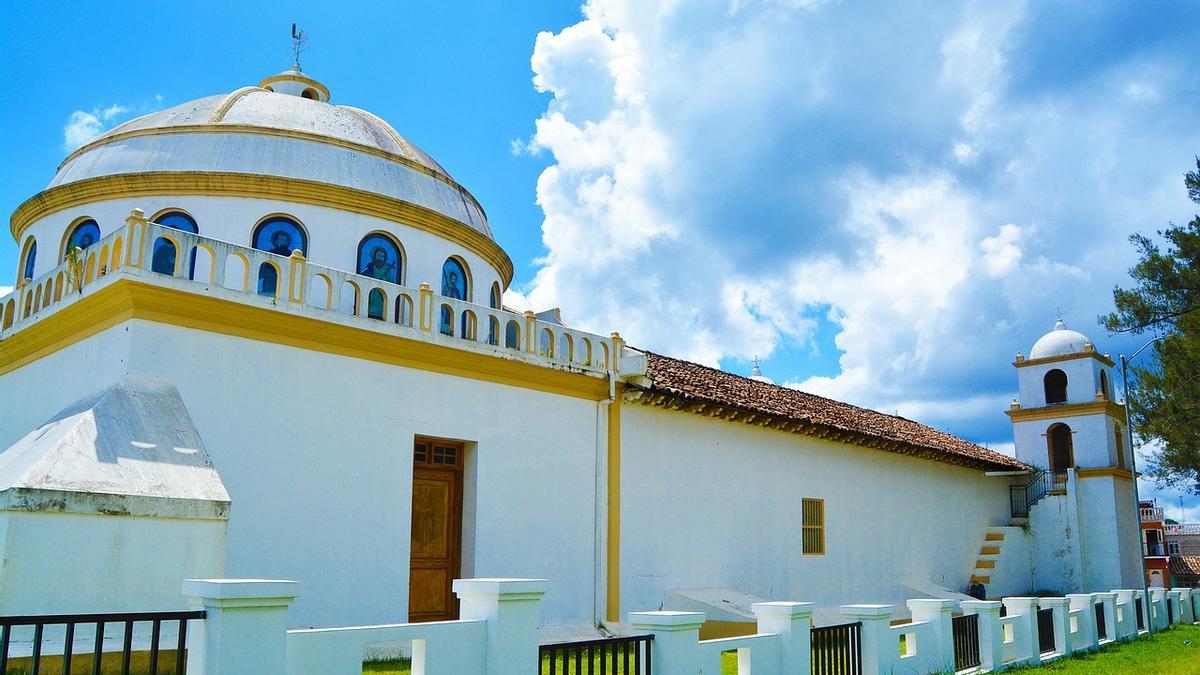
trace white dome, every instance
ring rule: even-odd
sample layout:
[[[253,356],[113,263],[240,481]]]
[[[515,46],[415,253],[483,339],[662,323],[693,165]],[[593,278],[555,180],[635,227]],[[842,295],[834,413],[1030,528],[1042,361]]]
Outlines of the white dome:
[[[231,93],[202,98],[126,122],[73,152],[60,166],[48,189],[94,177],[167,172],[211,172],[277,176],[339,185],[384,195],[436,211],[492,238],[484,212],[472,196],[449,176],[444,168],[375,115],[357,108],[329,104],[327,88],[296,70],[266,78],[260,87],[245,87]]]
[[[1062,320],[1057,320],[1053,330],[1040,338],[1033,346],[1029,354],[1029,359],[1036,359],[1082,353],[1086,351],[1091,344],[1087,337],[1076,331],[1068,329]]]

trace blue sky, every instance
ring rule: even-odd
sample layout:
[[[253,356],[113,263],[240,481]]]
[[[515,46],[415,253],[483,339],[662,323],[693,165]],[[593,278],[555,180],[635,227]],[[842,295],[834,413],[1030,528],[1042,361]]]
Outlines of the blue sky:
[[[912,418],[1009,452],[1012,438],[1003,410],[1016,389],[1011,359],[1051,327],[1056,310],[1112,355],[1137,348],[1137,339],[1105,336],[1095,323],[1135,258],[1126,236],[1192,217],[1181,179],[1200,151],[1200,53],[1193,47],[1200,6],[1194,3],[1055,2],[877,3],[765,0],[666,1],[596,0],[582,8],[578,3],[283,3],[265,9],[252,3],[72,3],[70,11],[28,3],[9,8],[0,36],[10,57],[0,72],[4,103],[0,108],[0,204],[9,212],[44,186],[73,140],[149,111],[253,83],[288,66],[288,26],[295,20],[312,35],[303,68],[330,87],[334,101],[372,110],[432,155],[479,198],[518,272],[509,303],[562,307],[566,320],[598,332],[621,331],[633,344],[747,373],[753,356],[776,381]],[[14,276],[15,244],[0,237],[0,281]]]

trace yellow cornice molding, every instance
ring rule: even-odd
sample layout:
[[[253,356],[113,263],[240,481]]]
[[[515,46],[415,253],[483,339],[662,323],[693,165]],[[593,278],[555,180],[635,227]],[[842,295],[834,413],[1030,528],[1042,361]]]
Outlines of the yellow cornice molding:
[[[372,146],[331,136],[298,130],[211,121],[209,123],[135,129],[104,135],[76,149],[59,164],[59,169],[83,153],[105,145],[136,137],[188,134],[227,133],[279,137],[325,144],[379,157],[402,165],[410,169],[434,178],[454,188],[470,200],[486,219],[486,212],[471,193],[447,174],[410,158]],[[260,89],[255,87],[247,87],[231,93],[214,114],[220,113],[222,119],[227,112],[226,105],[232,106],[241,97]],[[387,123],[376,117],[393,135],[399,136]],[[347,108],[358,113],[366,112],[357,109]],[[412,145],[405,142],[406,147]]]
[[[1087,403],[1061,404],[1043,407],[1025,409],[1021,408],[1008,410],[1004,413],[1009,416],[1013,422],[1054,419],[1087,415],[1106,414],[1120,421],[1124,421],[1125,411],[1124,406],[1108,400],[1102,400]]]
[[[1086,358],[1094,358],[1109,367],[1113,367],[1115,363],[1105,355],[1098,352],[1093,349],[1087,351],[1076,353],[1052,356],[1033,359],[1023,359],[1014,361],[1012,365],[1018,368],[1029,367]]]
[[[1107,476],[1127,480],[1133,480],[1133,474],[1130,470],[1116,467],[1108,467],[1106,468],[1093,468],[1091,469],[1077,468],[1076,473],[1079,478],[1103,477]]]
[[[330,98],[330,91],[325,85],[301,72],[293,70],[268,77],[262,80],[259,84],[259,88],[265,88],[269,85],[278,82],[297,81],[319,90],[324,96],[324,102],[328,102]]]
[[[302,203],[368,215],[424,230],[459,244],[477,254],[498,270],[507,289],[513,277],[513,264],[505,252],[488,236],[458,221],[433,210],[398,199],[358,189],[301,179],[255,174],[218,172],[152,172],[94,177],[51,188],[35,195],[18,206],[11,219],[11,230],[15,241],[20,242],[25,230],[34,222],[52,213],[98,201],[135,197],[193,195],[272,199]]]
[[[122,277],[0,341],[0,376],[132,318],[314,351],[596,401],[608,399],[608,383],[606,379],[379,332],[264,307],[258,307],[211,296],[148,284]]]

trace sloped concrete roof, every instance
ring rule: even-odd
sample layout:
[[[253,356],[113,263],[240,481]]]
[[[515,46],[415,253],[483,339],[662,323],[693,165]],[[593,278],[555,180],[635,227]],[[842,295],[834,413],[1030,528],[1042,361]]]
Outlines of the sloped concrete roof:
[[[181,517],[227,518],[230,498],[176,388],[166,380],[130,374],[103,391],[69,406],[0,454],[0,509]]]

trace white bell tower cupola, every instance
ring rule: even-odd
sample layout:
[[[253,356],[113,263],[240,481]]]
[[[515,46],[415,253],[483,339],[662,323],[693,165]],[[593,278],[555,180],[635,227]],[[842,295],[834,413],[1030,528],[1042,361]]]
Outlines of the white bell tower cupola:
[[[1082,333],[1069,329],[1061,317],[1050,331],[1037,340],[1027,356],[1018,353],[1012,365],[1017,369],[1019,395],[1006,412],[1012,421],[1016,459],[1040,470],[1017,481],[1030,528],[1036,588],[1055,588],[1065,592],[1092,592],[1138,583],[1140,576],[1140,550],[1130,447],[1124,405],[1114,401],[1113,361]]]
[[[1014,437],[1017,457],[1020,461],[1047,470],[1062,471],[1068,468],[1126,468],[1130,466],[1124,428],[1124,407],[1113,401],[1113,362],[1107,355],[1099,353],[1092,342],[1082,333],[1069,329],[1060,318],[1052,330],[1036,341],[1027,357],[1018,352],[1014,365],[1018,370],[1019,398],[1013,402],[1008,413],[1014,425]]]

